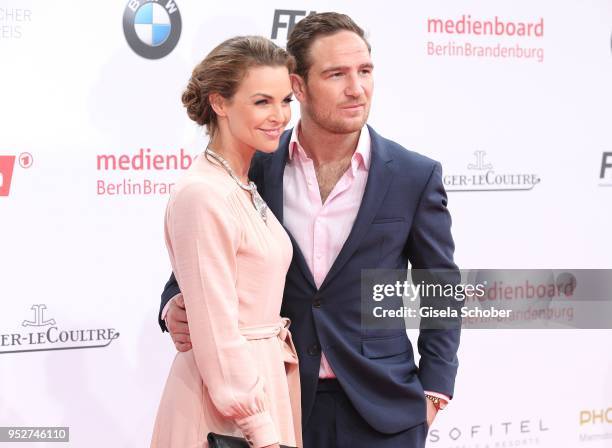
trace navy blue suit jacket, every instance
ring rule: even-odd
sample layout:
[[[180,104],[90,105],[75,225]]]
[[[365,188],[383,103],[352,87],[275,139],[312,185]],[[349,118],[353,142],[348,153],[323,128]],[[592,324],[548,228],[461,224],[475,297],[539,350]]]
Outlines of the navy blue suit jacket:
[[[291,330],[300,361],[303,421],[307,422],[314,402],[322,350],[326,356],[343,389],[361,416],[376,430],[383,433],[395,433],[424,422],[426,418],[424,389],[453,396],[454,382],[458,366],[457,355],[461,330],[420,330],[417,346],[421,357],[417,368],[410,342],[404,329],[375,331],[361,329],[361,269],[406,269],[409,260],[414,269],[440,268],[457,271],[453,258],[454,246],[451,234],[451,221],[439,163],[384,138],[369,127],[372,145],[371,163],[365,193],[353,227],[342,249],[321,286],[317,288],[300,249],[292,237],[294,256],[287,275],[281,315],[291,318]],[[279,149],[272,154],[257,153],[253,160],[249,176],[255,181],[262,196],[279,221],[283,223],[283,175],[288,153],[290,131],[286,131],[281,138]],[[160,313],[167,301],[181,291],[172,275],[162,295]],[[159,324],[165,329],[162,319]]]

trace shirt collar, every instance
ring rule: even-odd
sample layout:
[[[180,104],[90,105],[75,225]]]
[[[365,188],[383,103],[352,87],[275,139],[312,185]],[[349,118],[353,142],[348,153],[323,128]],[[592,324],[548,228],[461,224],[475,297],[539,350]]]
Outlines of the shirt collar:
[[[351,171],[354,176],[356,173],[357,169],[361,168],[367,171],[370,167],[371,151],[371,139],[367,125],[364,125],[360,132],[359,140],[351,161]],[[298,139],[300,123],[299,121],[292,131],[289,146],[288,157],[290,162],[297,154],[297,159],[301,162],[309,159]]]

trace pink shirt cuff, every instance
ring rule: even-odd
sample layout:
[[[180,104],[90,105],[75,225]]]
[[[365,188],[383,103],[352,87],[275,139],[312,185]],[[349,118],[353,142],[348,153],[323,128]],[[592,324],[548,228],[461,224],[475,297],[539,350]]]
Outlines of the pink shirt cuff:
[[[181,293],[174,295],[168,302],[167,302],[162,311],[161,316],[162,319],[165,323],[167,328],[168,326],[166,320],[166,318],[171,302],[181,295]]]

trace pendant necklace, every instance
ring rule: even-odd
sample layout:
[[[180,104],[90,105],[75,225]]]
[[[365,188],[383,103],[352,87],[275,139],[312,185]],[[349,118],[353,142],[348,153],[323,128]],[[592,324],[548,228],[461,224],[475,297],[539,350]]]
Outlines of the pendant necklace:
[[[235,174],[226,160],[218,154],[213,151],[209,146],[205,150],[205,155],[209,156],[216,160],[228,173],[232,178],[242,189],[247,191],[250,193],[252,202],[256,210],[267,225],[267,212],[268,206],[258,193],[256,184],[252,181],[245,185]]]

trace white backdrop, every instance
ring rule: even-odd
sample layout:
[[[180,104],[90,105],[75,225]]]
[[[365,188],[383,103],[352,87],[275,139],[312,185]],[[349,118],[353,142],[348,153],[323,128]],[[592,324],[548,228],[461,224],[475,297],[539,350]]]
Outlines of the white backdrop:
[[[182,172],[175,169],[108,169],[100,156],[135,157],[141,149],[153,155],[198,154],[205,145],[204,133],[187,118],[179,98],[192,69],[216,43],[238,34],[272,35],[275,10],[319,11],[334,10],[349,14],[368,31],[375,64],[375,96],[370,122],[381,134],[442,162],[446,176],[458,264],[463,268],[611,268],[612,166],[600,177],[604,152],[612,152],[612,51],[612,4],[609,0],[513,1],[346,1],[211,2],[175,0],[183,22],[179,43],[167,57],[152,61],[136,54],[127,44],[121,24],[127,0],[96,3],[0,0],[0,300],[0,426],[70,426],[70,443],[49,446],[98,447],[147,447],[157,407],[174,352],[169,335],[161,333],[156,322],[160,292],[171,270],[161,234],[167,194],[107,194],[107,184],[172,183]],[[443,448],[568,447],[612,447],[612,330],[468,331],[463,333],[455,398],[433,425],[427,447]],[[458,21],[464,16],[469,20],[544,23],[541,37],[437,33],[429,20]],[[456,191],[455,180],[489,172],[496,174],[525,174],[540,181],[533,185],[482,185],[468,189],[516,191]],[[538,49],[536,58],[455,55],[468,44],[473,47]],[[65,330],[75,330],[72,341],[55,341]],[[285,45],[287,28],[279,28],[276,43]],[[439,46],[438,55],[427,50]]]

